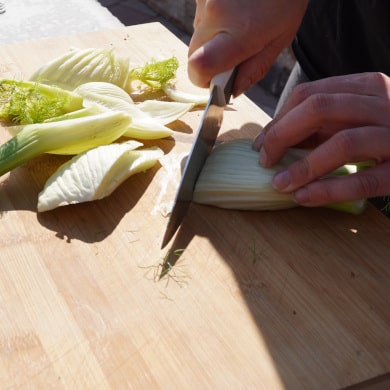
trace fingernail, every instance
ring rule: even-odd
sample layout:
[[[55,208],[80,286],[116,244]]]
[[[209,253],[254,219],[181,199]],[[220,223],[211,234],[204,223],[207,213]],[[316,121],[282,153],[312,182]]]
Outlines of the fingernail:
[[[273,179],[272,183],[274,188],[279,191],[285,192],[288,191],[291,182],[291,178],[289,172],[287,171],[283,171],[281,172],[276,174]]]
[[[259,151],[263,144],[263,143],[265,136],[264,132],[262,132],[254,139],[253,144],[253,148],[258,151]]]
[[[308,203],[310,199],[309,198],[309,191],[304,187],[299,189],[294,193],[293,198],[296,203],[303,205]]]

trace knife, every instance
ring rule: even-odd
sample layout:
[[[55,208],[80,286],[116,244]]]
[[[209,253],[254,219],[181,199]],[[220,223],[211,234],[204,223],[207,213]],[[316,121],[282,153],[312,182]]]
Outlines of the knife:
[[[222,122],[225,106],[229,103],[231,96],[236,72],[234,68],[217,75],[211,80],[210,87],[210,97],[207,104],[199,127],[196,134],[195,139],[185,165],[180,183],[176,195],[173,208],[169,219],[163,239],[161,248],[165,247],[171,239],[179,227],[191,203],[196,182],[205,162],[215,143]]]

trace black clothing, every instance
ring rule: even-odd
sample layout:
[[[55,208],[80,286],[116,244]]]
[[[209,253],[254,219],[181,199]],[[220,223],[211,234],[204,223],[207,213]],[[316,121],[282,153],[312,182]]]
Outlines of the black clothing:
[[[331,76],[372,71],[380,71],[390,76],[390,0],[311,0],[293,45],[294,51],[298,61],[310,80],[314,80]]]

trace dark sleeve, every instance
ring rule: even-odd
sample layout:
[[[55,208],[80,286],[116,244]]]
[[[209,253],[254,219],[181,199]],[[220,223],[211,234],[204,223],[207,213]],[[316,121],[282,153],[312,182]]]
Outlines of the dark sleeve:
[[[337,75],[374,71],[380,71],[390,76],[390,0],[311,0],[304,18],[293,44],[293,49],[298,61],[305,72],[311,80]]]

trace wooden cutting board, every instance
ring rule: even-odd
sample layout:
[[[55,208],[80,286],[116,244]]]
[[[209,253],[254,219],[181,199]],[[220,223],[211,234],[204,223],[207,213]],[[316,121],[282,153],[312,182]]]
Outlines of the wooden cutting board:
[[[36,212],[37,196],[47,178],[64,158],[52,156],[38,158],[0,178],[0,384],[5,389],[190,389],[332,389],[341,388],[386,374],[390,370],[389,287],[390,222],[371,206],[361,217],[320,209],[298,209],[276,212],[239,212],[192,205],[171,248],[159,250],[167,221],[163,207],[173,199],[179,182],[181,161],[188,153],[202,113],[198,109],[173,125],[176,131],[174,138],[151,142],[160,146],[167,153],[160,165],[149,171],[130,178],[107,199],[58,209],[40,214]],[[178,84],[180,88],[195,91],[186,77],[186,46],[159,24],[155,23],[114,30],[0,47],[1,77],[26,78],[40,65],[72,47],[114,47],[119,54],[129,57],[134,66],[150,60],[176,55],[182,64]],[[240,97],[226,110],[221,139],[254,136],[270,118],[245,97]],[[160,280],[161,264],[172,249],[185,249],[181,256],[171,255],[169,272]],[[0,128],[1,143],[10,137]]]

